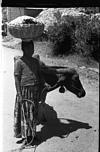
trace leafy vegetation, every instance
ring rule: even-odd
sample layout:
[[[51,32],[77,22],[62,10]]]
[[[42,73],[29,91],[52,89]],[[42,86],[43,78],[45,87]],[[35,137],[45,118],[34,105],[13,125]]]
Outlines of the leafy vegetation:
[[[99,47],[100,38],[99,40],[100,34],[100,23],[99,15],[95,17],[97,19],[93,19],[93,13],[94,13],[100,9],[94,8],[89,9],[91,8],[86,9],[86,7],[82,13],[82,9],[80,12],[76,12],[74,11],[70,13],[66,11],[64,16],[62,18],[62,15],[60,11],[58,9],[55,13],[54,11],[54,18],[56,18],[56,19],[52,25],[48,26],[46,33],[47,36],[50,41],[52,42],[53,46],[53,50],[54,54],[58,55],[59,54],[67,54],[76,52],[86,57],[94,57],[98,62],[99,58],[99,53],[100,45]],[[83,13],[84,12],[86,13]]]

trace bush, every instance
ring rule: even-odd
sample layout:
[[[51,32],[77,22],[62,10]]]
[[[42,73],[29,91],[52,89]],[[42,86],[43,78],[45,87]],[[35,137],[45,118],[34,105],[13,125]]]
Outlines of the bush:
[[[87,43],[90,47],[90,51],[89,52],[90,54],[89,55],[93,57],[94,57],[95,60],[99,61],[100,59],[100,52],[99,54],[100,46],[100,13],[93,15],[91,18],[90,22],[88,24],[88,32]]]
[[[98,13],[100,12],[100,8],[98,7],[84,7],[85,11],[85,13],[89,14],[93,14]]]
[[[72,44],[72,40],[73,42],[71,35],[72,35],[71,32],[72,32],[71,27],[69,27],[64,23],[63,23],[59,25],[58,26],[55,22],[55,26],[51,27],[50,26],[48,31],[50,31],[50,33],[48,33],[48,37],[51,42],[53,42],[53,50],[54,54],[68,54],[71,50]]]
[[[48,35],[46,31],[44,31],[41,36],[36,38],[36,41],[48,41]]]
[[[52,50],[56,55],[61,54],[65,54],[77,52],[77,54],[81,54],[83,56],[87,57],[93,56],[97,61],[97,59],[99,55],[99,51],[100,47],[99,43],[100,39],[99,40],[100,34],[100,13],[96,13],[100,11],[100,8],[96,7],[90,7],[86,8],[76,8],[78,9],[72,8],[67,8],[63,9],[59,8],[52,9],[48,9],[47,13],[45,12],[41,14],[40,19],[44,21],[46,33],[45,38],[47,35],[48,41],[49,39],[52,43]]]
[[[57,19],[57,24],[55,21],[54,26],[49,26],[48,29],[48,38],[53,44],[53,53],[57,55],[60,54],[69,54],[67,53],[71,52],[71,48],[73,44],[73,39],[74,41],[73,36],[73,31],[72,27],[67,24],[64,22],[62,22],[61,18],[61,14],[59,12],[58,10],[58,12],[54,14]]]
[[[89,39],[87,41],[88,45],[90,45],[90,56],[94,58],[95,60],[100,61],[100,33],[95,32],[97,31],[92,32],[94,31],[91,31]]]

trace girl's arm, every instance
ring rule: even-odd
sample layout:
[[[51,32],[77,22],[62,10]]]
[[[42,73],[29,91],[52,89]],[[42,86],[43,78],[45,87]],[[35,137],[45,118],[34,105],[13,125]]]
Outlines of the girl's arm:
[[[44,64],[45,65],[41,64],[41,71],[43,71],[45,73],[51,73],[55,75],[56,74],[64,74],[69,71],[69,68],[68,67],[64,68],[53,68]]]
[[[41,71],[43,71],[45,73],[51,73],[55,75],[56,74],[64,74],[69,71],[69,68],[68,67],[64,68],[52,68],[52,67],[47,65],[43,62],[40,60],[40,56],[38,55],[33,56],[37,59],[38,59],[38,60],[40,64]]]
[[[16,75],[14,76],[15,80],[15,85],[17,93],[17,94],[21,96],[21,88],[20,83],[20,79],[18,75]]]
[[[21,97],[21,85],[20,84],[21,80],[21,76],[22,70],[21,63],[19,59],[17,59],[16,61],[15,59],[14,66],[14,71],[15,85],[17,93],[17,95]]]
[[[14,76],[15,80],[15,85],[17,93],[17,95],[19,98],[19,102],[23,101],[22,100],[22,96],[20,84],[20,80],[18,75],[16,75]]]

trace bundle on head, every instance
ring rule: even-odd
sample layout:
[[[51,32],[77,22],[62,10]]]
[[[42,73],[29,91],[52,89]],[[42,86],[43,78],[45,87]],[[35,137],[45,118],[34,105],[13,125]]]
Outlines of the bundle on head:
[[[41,36],[41,35],[43,32],[44,28],[44,24],[36,19],[32,17],[28,16],[22,16],[18,17],[12,21],[8,24],[8,28],[11,35],[17,38],[26,39],[34,39],[40,36]]]

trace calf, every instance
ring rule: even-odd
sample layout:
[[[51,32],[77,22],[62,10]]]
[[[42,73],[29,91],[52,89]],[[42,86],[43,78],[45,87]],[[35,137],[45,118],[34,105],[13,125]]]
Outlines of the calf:
[[[86,93],[79,78],[79,75],[76,70],[72,68],[57,67],[53,66],[55,67],[48,66],[51,68],[55,68],[55,69],[59,68],[59,72],[60,70],[63,71],[63,74],[55,74],[55,75],[51,73],[46,73],[44,69],[42,71],[42,73],[47,84],[48,83],[51,87],[51,88],[47,90],[50,91],[51,91],[59,87],[60,87],[59,91],[60,93],[64,93],[66,88],[66,90],[68,90],[76,95],[80,98],[85,96]],[[40,68],[42,69],[44,67]]]
[[[65,91],[65,89],[63,88],[65,88],[76,95],[80,98],[85,96],[86,93],[79,78],[79,74],[77,72],[74,68],[64,67],[58,66],[46,66],[44,62],[41,61],[39,55],[36,55],[33,57],[37,58],[40,62],[41,67],[41,71],[46,83],[48,83],[51,87],[47,90],[50,91],[51,91],[59,87],[60,87],[59,91],[60,93],[64,93]],[[63,73],[61,74],[55,74],[55,75],[49,72],[48,74],[45,69],[47,67],[49,70],[49,68],[54,69],[59,69],[59,72]]]

